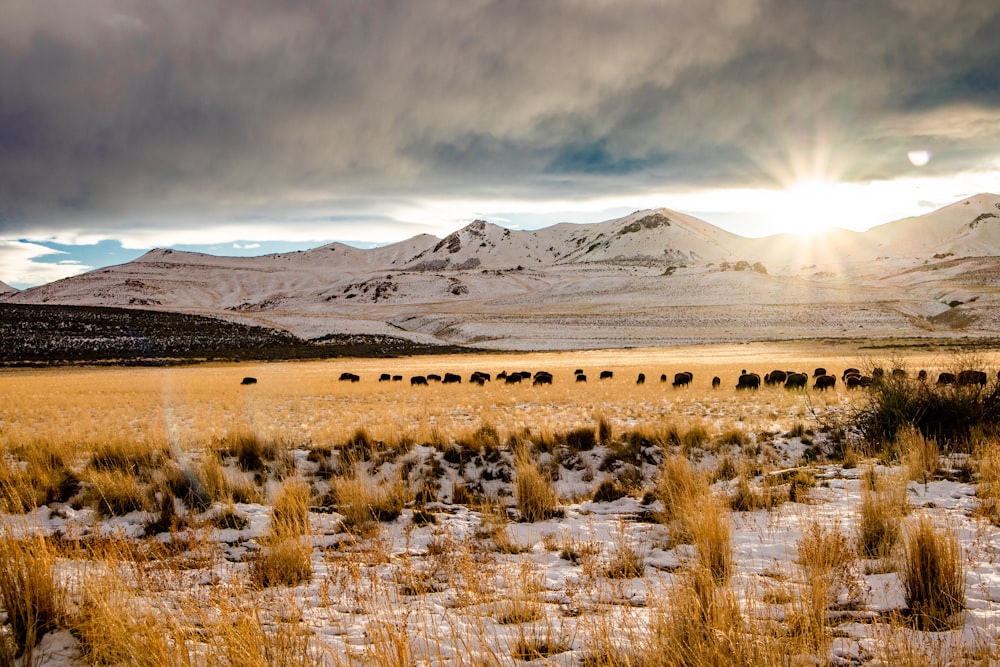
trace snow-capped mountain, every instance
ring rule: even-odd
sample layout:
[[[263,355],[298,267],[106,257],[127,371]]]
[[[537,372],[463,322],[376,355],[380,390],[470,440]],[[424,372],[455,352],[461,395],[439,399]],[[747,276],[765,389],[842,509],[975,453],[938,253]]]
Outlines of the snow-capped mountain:
[[[9,302],[133,307],[213,315],[281,328],[308,339],[335,333],[398,334],[422,342],[441,342],[510,348],[556,348],[652,345],[673,342],[831,336],[967,335],[994,330],[1000,317],[1000,196],[982,194],[922,216],[891,222],[862,233],[836,230],[821,236],[780,235],[757,240],[736,236],[696,218],[666,209],[638,211],[624,218],[591,224],[564,223],[533,231],[511,230],[479,220],[441,239],[423,235],[377,249],[360,249],[335,242],[307,251],[251,257],[222,257],[165,249],[154,250],[131,262],[0,297]]]

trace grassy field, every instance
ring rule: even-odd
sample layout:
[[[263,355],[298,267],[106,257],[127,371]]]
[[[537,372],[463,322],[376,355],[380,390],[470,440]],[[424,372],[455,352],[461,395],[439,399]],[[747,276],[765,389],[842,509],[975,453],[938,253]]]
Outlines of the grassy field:
[[[910,350],[890,356],[844,344],[788,343],[566,353],[469,355],[149,368],[0,370],[0,501],[3,511],[0,595],[6,613],[0,664],[153,664],[512,665],[535,659],[563,665],[781,664],[843,659],[860,663],[977,662],[996,660],[1000,571],[995,534],[1000,513],[1000,445],[985,426],[959,448],[904,427],[888,442],[870,442],[863,420],[887,391],[833,391],[734,390],[739,371],[826,369],[837,376],[847,367],[945,371],[976,367],[996,377],[997,355]],[[552,386],[468,384],[470,373],[550,370]],[[461,374],[462,384],[410,387],[410,376]],[[670,382],[680,370],[694,373],[690,387],[674,389]],[[404,376],[403,382],[378,382],[381,373]],[[338,381],[345,371],[359,375],[359,383]],[[578,367],[589,376],[586,384],[573,381]]]

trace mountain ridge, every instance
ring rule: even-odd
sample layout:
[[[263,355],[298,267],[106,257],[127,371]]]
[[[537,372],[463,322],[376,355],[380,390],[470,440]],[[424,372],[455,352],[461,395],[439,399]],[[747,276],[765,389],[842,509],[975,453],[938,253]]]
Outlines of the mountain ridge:
[[[983,193],[920,216],[889,222],[864,232],[833,231],[815,236],[785,234],[756,239],[737,236],[695,217],[664,208],[639,210],[618,219],[586,224],[563,223],[536,230],[511,230],[479,219],[440,239],[426,234],[367,250],[336,242],[304,251],[248,257],[229,257],[156,248],[133,261],[2,296],[8,302],[139,308],[208,315],[281,329],[309,339],[336,334],[401,335],[418,342],[524,349],[662,344],[695,340],[733,340],[817,336],[978,335],[1000,324],[1000,288],[992,276],[1000,272],[1000,196]]]

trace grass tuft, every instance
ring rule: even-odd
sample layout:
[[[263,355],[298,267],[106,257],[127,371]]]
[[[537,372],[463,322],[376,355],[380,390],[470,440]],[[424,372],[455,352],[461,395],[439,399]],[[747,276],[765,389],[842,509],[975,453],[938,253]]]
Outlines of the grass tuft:
[[[965,606],[965,573],[962,551],[956,531],[949,527],[938,527],[929,516],[921,515],[909,524],[904,532],[903,560],[900,573],[906,603],[910,610],[918,627],[927,630],[941,630],[956,626],[957,615]]]

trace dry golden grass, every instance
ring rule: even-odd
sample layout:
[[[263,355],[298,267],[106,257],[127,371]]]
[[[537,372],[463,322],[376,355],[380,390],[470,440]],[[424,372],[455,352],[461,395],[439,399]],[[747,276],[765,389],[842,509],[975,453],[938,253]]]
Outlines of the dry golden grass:
[[[708,488],[709,469],[722,479],[759,480],[775,469],[772,441],[790,434],[807,440],[815,415],[846,410],[855,398],[840,388],[819,396],[770,388],[752,394],[732,391],[738,371],[857,365],[857,354],[802,347],[734,347],[691,350],[658,350],[368,360],[155,369],[82,369],[0,372],[1,501],[7,511],[25,512],[46,503],[73,501],[72,507],[94,506],[108,516],[135,509],[162,510],[175,497],[197,517],[167,516],[173,534],[142,540],[111,535],[64,542],[51,558],[75,583],[54,622],[74,631],[87,662],[130,664],[314,665],[437,664],[450,646],[469,647],[456,664],[505,664],[552,656],[575,642],[564,626],[585,637],[587,665],[670,665],[823,663],[824,613],[852,596],[846,590],[850,560],[831,564],[802,554],[831,551],[846,538],[824,534],[820,548],[800,544],[804,575],[788,589],[790,615],[812,619],[798,629],[761,620],[735,585],[747,577],[733,575],[733,519]],[[547,518],[559,508],[550,476],[553,461],[591,450],[601,442],[633,467],[643,449],[656,444],[666,457],[655,481],[593,470],[587,498],[605,478],[636,498],[651,489],[663,508],[655,544],[684,542],[681,573],[665,574],[630,531],[608,546],[581,536],[550,537],[540,553],[536,526],[508,523],[506,509],[519,503],[524,517]],[[434,508],[432,494],[416,505],[430,512],[457,511],[468,522],[483,522],[478,534],[451,535],[451,522],[415,528],[409,521],[382,530],[379,521],[400,516],[428,479],[404,475],[415,446],[429,446],[435,456],[518,456],[513,497],[494,497],[453,468],[435,479],[450,485],[463,508]],[[441,385],[419,388],[374,381],[380,371],[401,375],[505,369],[550,369],[557,378],[552,387]],[[272,504],[271,533],[255,539],[260,549],[237,564],[223,558],[223,546],[197,532],[244,527],[239,501]],[[342,514],[348,534],[331,535],[338,546],[313,547],[308,508],[314,502]],[[688,389],[652,382],[636,387],[635,372],[657,375],[692,369],[696,379]],[[541,568],[558,553],[574,573],[559,590],[549,590]],[[319,644],[362,627],[366,643],[323,657]],[[896,506],[873,491],[858,516],[890,517]],[[571,370],[614,368],[615,380],[574,384]],[[981,498],[991,498],[991,458],[980,454]],[[623,591],[649,585],[648,607],[632,607]],[[432,531],[424,553],[408,539],[415,530]],[[495,519],[473,502],[495,502],[505,519]],[[367,463],[390,461],[386,478],[374,476]],[[344,369],[361,374],[358,385],[335,380]],[[238,386],[244,374],[260,378],[254,387]],[[711,390],[711,376],[722,376],[723,388]],[[290,460],[310,461],[294,475]],[[926,471],[933,463],[933,452],[918,464]],[[787,505],[766,518],[777,524]],[[787,495],[785,480],[773,489]],[[795,483],[796,495],[810,486]]]
[[[918,515],[908,523],[904,532],[903,558],[900,570],[905,600],[919,627],[935,631],[954,626],[959,612],[965,607],[965,569],[964,558],[956,530],[948,526],[939,526],[930,518],[925,515]]]
[[[56,628],[64,613],[64,595],[55,577],[56,558],[46,538],[19,539],[6,526],[0,533],[0,600],[6,613],[16,654],[20,654],[32,648],[45,633]]]

